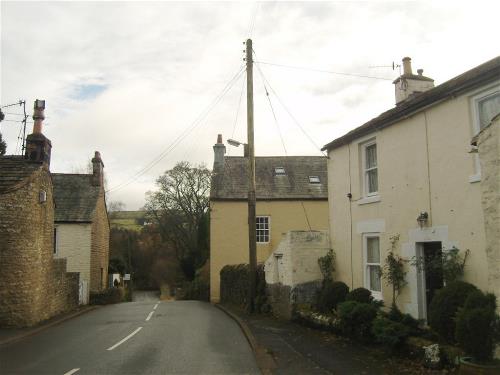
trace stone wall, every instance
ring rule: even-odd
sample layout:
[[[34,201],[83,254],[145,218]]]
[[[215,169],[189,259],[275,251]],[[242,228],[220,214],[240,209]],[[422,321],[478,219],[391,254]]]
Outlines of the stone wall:
[[[104,191],[101,187],[101,190],[94,215],[91,232],[92,236],[91,245],[90,289],[90,291],[99,291],[105,289],[108,284],[107,280],[108,274],[109,250],[109,223],[106,208],[104,195]]]
[[[481,183],[482,206],[484,214],[484,220],[486,239],[486,253],[488,268],[488,291],[493,292],[500,298],[500,114],[493,119],[490,125],[483,129],[479,134],[477,139],[477,143],[481,167]]]
[[[76,307],[78,302],[78,274],[66,274],[66,261],[53,259],[54,208],[51,179],[46,166],[41,166],[16,189],[0,195],[0,261],[0,326],[20,327],[33,325],[60,313]],[[43,190],[46,194],[46,202],[40,202],[39,194]]]

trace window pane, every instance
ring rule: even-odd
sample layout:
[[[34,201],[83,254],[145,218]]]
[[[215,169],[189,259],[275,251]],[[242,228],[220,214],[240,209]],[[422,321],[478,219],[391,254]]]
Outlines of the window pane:
[[[374,170],[367,171],[368,193],[373,193],[378,191],[378,174],[377,169],[372,169]]]
[[[377,166],[376,146],[376,144],[372,144],[372,145],[366,147],[366,168],[372,168]]]
[[[489,124],[493,118],[500,112],[500,93],[495,94],[482,100],[478,103],[479,110],[479,114],[480,126],[481,129]]]
[[[369,284],[370,288],[368,288],[372,291],[376,291],[380,292],[381,290],[380,270],[380,266],[368,266],[369,280]]]
[[[379,239],[378,237],[368,237],[367,240],[367,263],[380,263]]]

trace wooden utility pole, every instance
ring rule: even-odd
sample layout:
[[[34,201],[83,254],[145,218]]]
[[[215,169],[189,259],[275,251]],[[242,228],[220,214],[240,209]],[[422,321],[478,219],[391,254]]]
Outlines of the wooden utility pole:
[[[246,62],[247,84],[247,131],[248,153],[248,223],[249,245],[249,295],[248,308],[249,312],[254,312],[254,301],[256,293],[256,267],[257,263],[256,256],[256,199],[255,176],[255,160],[254,137],[254,119],[253,86],[253,57],[252,40],[247,38],[246,45]]]

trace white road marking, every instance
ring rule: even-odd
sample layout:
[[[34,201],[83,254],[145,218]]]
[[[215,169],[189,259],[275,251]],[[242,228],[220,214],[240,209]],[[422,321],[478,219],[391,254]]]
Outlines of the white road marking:
[[[65,373],[64,375],[71,375],[75,373],[80,370],[80,368],[77,368],[73,369]]]
[[[145,321],[149,321],[151,318],[154,312],[155,311],[151,311],[145,320]]]
[[[154,307],[153,310],[156,310],[159,304],[158,302]]]
[[[129,335],[114,345],[107,349],[109,351],[110,351],[114,349],[125,342],[132,337],[142,329],[144,327],[139,327],[133,332]]]

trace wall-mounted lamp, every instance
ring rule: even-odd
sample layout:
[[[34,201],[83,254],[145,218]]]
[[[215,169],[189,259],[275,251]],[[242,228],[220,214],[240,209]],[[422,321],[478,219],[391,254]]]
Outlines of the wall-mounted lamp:
[[[423,228],[428,221],[428,219],[429,217],[427,212],[421,212],[417,218],[417,221],[421,229],[422,228]]]

